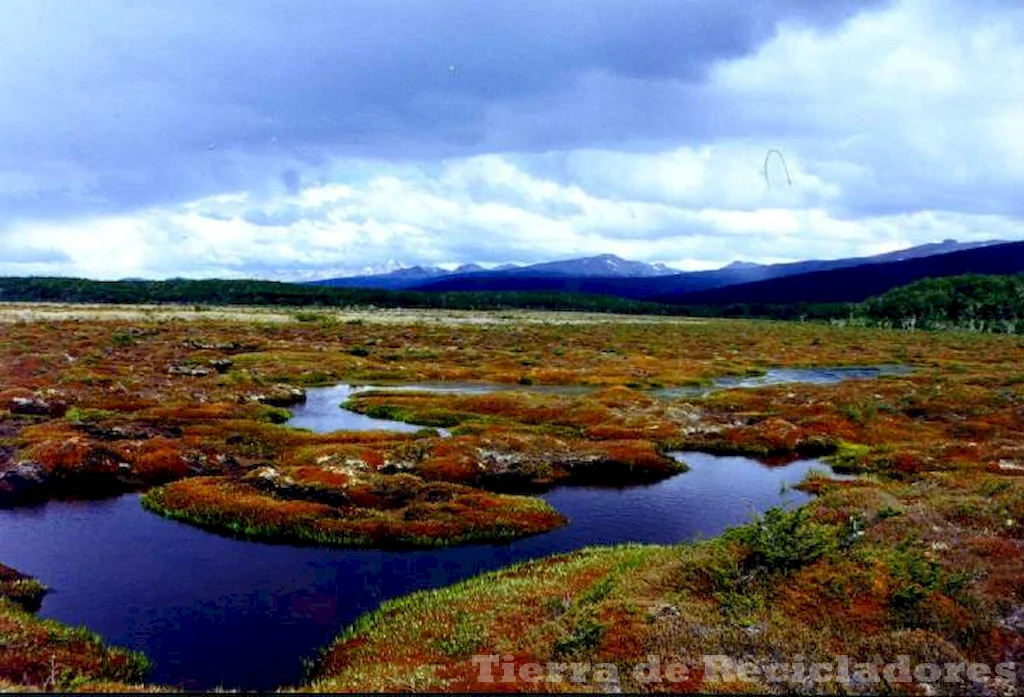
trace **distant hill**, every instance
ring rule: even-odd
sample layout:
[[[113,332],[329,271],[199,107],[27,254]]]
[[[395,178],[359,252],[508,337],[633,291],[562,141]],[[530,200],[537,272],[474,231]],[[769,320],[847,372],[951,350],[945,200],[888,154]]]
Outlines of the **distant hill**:
[[[951,238],[938,243],[931,243],[883,254],[875,255],[872,259],[885,262],[900,261],[931,256],[984,247],[1007,244],[1008,240],[994,240],[962,243]]]
[[[397,289],[406,289],[436,280],[459,279],[469,279],[470,286],[481,279],[502,278],[596,278],[646,278],[673,275],[680,272],[665,265],[626,260],[614,255],[607,254],[597,256],[542,263],[526,266],[505,264],[489,271],[476,264],[463,265],[451,271],[431,266],[417,266],[401,269],[388,273],[327,279],[313,282],[313,284],[337,287],[351,287]],[[461,288],[458,290],[468,290],[473,288]]]
[[[320,280],[311,282],[311,285],[352,288],[403,289],[449,274],[444,269],[430,266],[414,266],[385,273]]]
[[[739,260],[736,260],[718,270],[724,271],[731,270],[739,270],[760,268],[766,265],[756,263]]]
[[[920,279],[968,274],[1011,274],[1024,272],[1024,242],[987,245],[965,250],[927,256],[912,256],[906,259],[856,265],[851,267],[818,271],[699,291],[664,293],[646,298],[657,302],[698,306],[718,306],[734,304],[777,304],[858,302]]]
[[[409,286],[417,290],[434,292],[469,291],[514,291],[574,292],[611,295],[635,299],[653,298],[664,295],[699,291],[820,271],[851,267],[880,262],[895,262],[1005,243],[998,241],[960,243],[952,239],[939,243],[931,243],[880,255],[829,260],[814,260],[770,265],[736,262],[717,270],[681,273],[671,275],[653,274],[638,277],[560,273],[546,273],[543,265],[524,267],[508,272],[489,272],[461,275],[457,274],[431,279]]]
[[[646,278],[680,274],[679,270],[670,268],[665,265],[626,260],[612,254],[603,254],[598,256],[535,264],[527,266],[499,271],[500,274],[519,276],[538,276],[553,275],[573,277],[634,278]]]

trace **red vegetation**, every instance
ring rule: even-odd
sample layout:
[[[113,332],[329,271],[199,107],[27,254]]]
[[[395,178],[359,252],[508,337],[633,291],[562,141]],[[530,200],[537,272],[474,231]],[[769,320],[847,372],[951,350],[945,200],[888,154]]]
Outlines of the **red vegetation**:
[[[308,467],[282,473],[267,471],[242,482],[216,477],[199,477],[180,481],[150,492],[143,501],[158,512],[218,531],[274,540],[350,546],[432,546],[478,540],[506,540],[548,530],[565,523],[565,519],[540,500],[486,493],[452,484],[428,483],[412,475],[372,476],[367,479],[311,475]]]

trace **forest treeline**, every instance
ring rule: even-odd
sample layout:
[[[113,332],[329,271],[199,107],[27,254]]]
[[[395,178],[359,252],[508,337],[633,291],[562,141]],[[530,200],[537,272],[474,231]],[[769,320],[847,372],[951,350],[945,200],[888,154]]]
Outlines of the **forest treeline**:
[[[955,329],[1016,334],[1024,332],[1024,274],[1006,275],[971,275],[924,279],[891,290],[860,305],[857,313],[874,324],[907,329]]]
[[[825,321],[906,329],[953,329],[984,332],[1024,333],[1024,275],[969,275],[922,279],[859,303],[821,303],[807,302],[780,304],[674,305],[632,300],[613,296],[572,293],[489,291],[427,292],[345,288],[266,281],[236,280],[100,281],[60,278],[0,278],[0,301],[90,303],[281,306],[334,308],[343,307],[418,308],[465,310],[524,309],[713,317],[763,318],[796,321]]]
[[[1017,334],[1024,333],[1024,274],[1004,275],[967,274],[958,276],[921,279],[858,303],[845,303],[733,304],[714,306],[689,306],[688,314],[704,316],[764,318],[803,321],[827,321],[888,328],[936,330],[940,329]]]
[[[600,312],[627,314],[680,314],[684,311],[678,307],[603,295],[535,292],[446,292],[440,293],[333,287],[305,284],[250,280],[197,280],[177,279],[162,281],[101,281],[65,278],[24,277],[20,278],[0,278],[0,301],[122,304],[244,305],[257,306],[420,308],[467,310],[527,309]]]

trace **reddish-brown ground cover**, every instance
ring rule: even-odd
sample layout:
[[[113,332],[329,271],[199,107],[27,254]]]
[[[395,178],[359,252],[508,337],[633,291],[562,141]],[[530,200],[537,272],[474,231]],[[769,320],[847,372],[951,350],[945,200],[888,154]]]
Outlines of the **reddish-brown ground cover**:
[[[1018,337],[911,333],[811,325],[744,322],[497,323],[484,325],[338,323],[325,314],[320,321],[257,325],[228,322],[47,322],[3,325],[0,352],[0,494],[9,503],[51,496],[92,496],[171,483],[150,493],[151,500],[178,497],[174,510],[194,510],[193,521],[216,517],[219,529],[249,535],[260,526],[292,531],[336,523],[357,544],[461,539],[468,531],[497,527],[490,510],[527,523],[516,535],[559,524],[552,512],[516,508],[531,498],[499,499],[494,491],[532,491],[572,481],[642,481],[674,473],[667,449],[695,449],[779,458],[831,452],[836,466],[864,475],[857,483],[807,482],[817,494],[808,535],[832,530],[846,542],[812,559],[775,569],[738,537],[677,548],[621,548],[583,552],[399,601],[364,619],[330,650],[314,687],[333,689],[494,689],[474,683],[469,653],[498,651],[520,662],[574,657],[626,666],[653,652],[687,661],[704,652],[755,657],[758,662],[785,651],[820,657],[839,651],[866,658],[901,653],[995,662],[1021,659],[1024,532],[1024,343]],[[417,382],[434,380],[593,385],[586,394],[508,393],[482,395],[359,394],[354,409],[451,427],[451,439],[425,433],[311,434],[276,425],[291,388],[339,382]],[[913,373],[825,386],[795,384],[676,399],[658,398],[646,388],[690,384],[777,366],[873,365],[910,364]],[[758,691],[772,685],[730,682],[712,689]],[[707,689],[696,668],[685,689]],[[999,691],[994,681],[975,689]]]

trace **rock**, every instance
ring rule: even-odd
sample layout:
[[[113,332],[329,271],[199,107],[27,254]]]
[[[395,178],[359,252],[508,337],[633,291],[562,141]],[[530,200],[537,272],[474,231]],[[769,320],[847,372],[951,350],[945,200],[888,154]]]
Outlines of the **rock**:
[[[9,411],[13,414],[57,417],[62,416],[67,412],[68,406],[62,402],[53,400],[49,401],[38,396],[30,397],[15,397],[11,399],[8,404]]]
[[[1010,631],[1019,634],[1024,634],[1024,606],[1018,606],[1005,618],[999,623]]]
[[[164,426],[142,423],[132,423],[110,427],[105,427],[95,424],[86,422],[81,424],[76,424],[75,428],[83,431],[91,437],[104,441],[125,440],[147,440],[155,437],[176,438],[181,437],[183,432],[180,426],[172,425]]]
[[[213,367],[191,364],[176,364],[168,367],[167,372],[172,375],[178,375],[194,377],[202,377],[210,375],[217,371]]]
[[[300,388],[282,384],[274,385],[274,386],[264,393],[251,395],[248,397],[248,401],[276,407],[286,407],[306,402],[306,392]]]
[[[190,473],[195,475],[208,473],[211,469],[210,457],[201,452],[187,452],[183,454],[183,459]],[[220,460],[215,463],[222,469],[230,469],[238,465],[233,457],[218,456]]]
[[[244,481],[254,488],[277,498],[322,503],[333,506],[344,506],[349,504],[350,500],[345,492],[302,484],[272,466],[264,466],[253,471],[245,477]]]
[[[6,471],[0,474],[0,508],[10,507],[34,496],[49,483],[50,475],[42,465],[29,461],[24,461],[16,464]]]
[[[649,615],[654,621],[667,621],[681,616],[680,610],[676,607],[672,605],[664,603],[660,603],[650,608]]]
[[[205,341],[198,339],[187,339],[181,343],[184,348],[199,350],[209,350],[227,352],[249,352],[257,350],[261,347],[255,342],[249,342],[229,341],[225,342]]]
[[[511,472],[524,463],[526,458],[521,453],[502,451],[493,449],[477,448],[478,467],[482,470],[494,475],[503,475]]]
[[[396,474],[413,472],[418,466],[417,462],[410,460],[398,460],[394,461],[389,461],[379,468],[378,472],[382,474]]]
[[[233,360],[226,358],[217,358],[208,360],[208,364],[219,373],[225,373],[231,369],[234,364]]]

